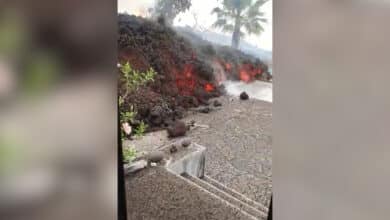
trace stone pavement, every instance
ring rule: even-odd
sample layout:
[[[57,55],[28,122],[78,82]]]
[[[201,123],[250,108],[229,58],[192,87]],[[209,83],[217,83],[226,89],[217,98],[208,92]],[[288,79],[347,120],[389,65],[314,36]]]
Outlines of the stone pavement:
[[[268,207],[271,196],[272,188],[272,172],[271,168],[272,164],[272,103],[250,99],[246,101],[242,101],[234,97],[225,96],[218,99],[223,105],[207,114],[199,113],[190,113],[183,119],[187,122],[194,120],[199,126],[192,129],[186,135],[192,138],[193,142],[199,143],[207,148],[206,159],[205,174],[211,177],[226,186]],[[149,150],[158,148],[173,141],[167,139],[165,131],[161,131],[147,134],[143,139],[124,143],[127,145],[134,145],[139,150]]]

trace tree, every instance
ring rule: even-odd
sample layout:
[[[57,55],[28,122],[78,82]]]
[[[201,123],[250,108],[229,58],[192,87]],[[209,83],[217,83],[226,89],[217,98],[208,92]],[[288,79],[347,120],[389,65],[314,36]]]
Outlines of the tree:
[[[217,21],[213,25],[214,28],[221,28],[223,32],[228,32],[233,33],[231,47],[238,49],[240,40],[245,34],[242,30],[244,28],[247,34],[253,34],[260,35],[264,30],[262,24],[267,22],[267,18],[264,18],[264,13],[260,11],[260,7],[265,4],[269,0],[255,0],[254,2],[251,0],[223,0],[222,7],[217,7],[213,9],[212,14],[217,14]]]
[[[164,18],[166,23],[170,25],[172,25],[175,18],[178,14],[187,10],[191,7],[191,0],[158,0],[154,8],[152,13],[154,18],[158,17],[162,17]]]

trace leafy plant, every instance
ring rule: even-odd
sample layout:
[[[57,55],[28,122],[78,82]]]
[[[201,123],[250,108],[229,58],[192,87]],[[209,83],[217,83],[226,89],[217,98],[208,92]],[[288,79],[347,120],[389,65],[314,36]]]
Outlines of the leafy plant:
[[[137,154],[137,152],[134,147],[129,147],[127,148],[123,148],[123,161],[126,163],[130,163],[136,158]]]
[[[133,69],[130,64],[127,61],[126,63],[120,66],[120,71],[121,71],[126,90],[126,92],[125,96],[131,91],[138,88],[139,87],[146,84],[147,82],[154,81],[154,77],[156,76],[156,72],[151,68],[147,71],[143,73],[138,71],[138,70]],[[123,99],[125,98],[124,96]]]
[[[141,122],[139,126],[135,129],[135,134],[138,138],[139,137],[143,136],[148,126],[148,125],[143,122]]]
[[[125,89],[125,94],[119,96],[118,100],[120,109],[121,109],[120,114],[120,120],[121,124],[127,122],[133,122],[137,114],[137,112],[131,104],[130,109],[124,109],[124,106],[126,98],[131,91],[135,90],[149,82],[154,81],[154,77],[158,74],[151,68],[145,72],[141,72],[132,68],[130,64],[127,62],[119,66],[121,74],[121,79],[124,85]],[[145,132],[148,126],[144,122],[140,122],[142,123],[134,130],[137,137],[138,136],[142,136]],[[122,131],[122,138],[126,137],[125,136],[123,130]]]
[[[137,113],[134,109],[133,106],[131,106],[129,111],[124,112],[120,112],[120,121],[121,123],[128,122],[133,122],[134,119]]]
[[[119,103],[119,107],[122,107],[124,103],[124,98],[121,96],[119,96],[118,103]]]

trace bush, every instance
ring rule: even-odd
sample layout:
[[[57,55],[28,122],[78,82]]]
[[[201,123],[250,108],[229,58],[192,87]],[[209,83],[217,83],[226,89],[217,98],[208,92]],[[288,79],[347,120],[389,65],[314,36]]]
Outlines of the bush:
[[[139,126],[135,129],[135,134],[138,138],[139,137],[143,136],[148,126],[143,122],[141,122]]]
[[[135,159],[137,155],[137,151],[133,148],[135,147],[131,147],[127,148],[123,148],[123,161],[126,163],[130,163]]]
[[[131,104],[129,109],[123,110],[123,106],[125,102],[127,96],[131,91],[135,90],[149,82],[154,80],[155,75],[156,77],[156,72],[151,68],[145,72],[140,72],[132,68],[130,64],[127,62],[120,66],[121,77],[120,80],[122,81],[125,88],[125,93],[123,96],[119,96],[118,102],[120,109],[120,122],[123,123],[128,122],[132,123],[138,113],[136,111]],[[143,135],[147,129],[147,125],[143,122],[135,129],[135,134],[139,137]],[[123,132],[122,133],[122,137],[124,137]]]
[[[143,73],[133,69],[128,62],[123,65],[120,66],[120,70],[122,74],[122,79],[124,83],[126,90],[126,95],[132,90],[136,89],[141,86],[146,84],[147,82],[154,81],[154,77],[156,76],[156,72],[151,68],[147,71]]]

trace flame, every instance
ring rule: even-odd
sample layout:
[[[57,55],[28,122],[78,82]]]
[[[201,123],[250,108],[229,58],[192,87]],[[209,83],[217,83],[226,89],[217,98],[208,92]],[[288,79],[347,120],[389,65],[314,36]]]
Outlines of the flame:
[[[214,86],[212,84],[208,83],[206,83],[204,87],[205,91],[210,92],[212,92],[214,90]]]
[[[175,73],[176,77],[176,85],[179,90],[180,94],[187,95],[192,95],[196,85],[196,77],[193,73],[193,66],[190,64],[186,64],[184,67],[183,71],[180,73]]]
[[[226,70],[230,71],[232,67],[231,63],[225,63],[225,66]]]
[[[251,77],[248,73],[247,71],[243,70],[241,70],[240,73],[240,80],[241,80],[245,82],[249,82],[251,81]]]
[[[263,72],[261,68],[262,67],[256,66],[250,63],[236,64],[228,62],[222,59],[217,59],[216,62],[220,64],[224,72],[225,73],[226,73],[228,77],[234,75],[232,74],[237,74],[239,79],[245,82],[250,82],[255,80],[259,78]],[[218,73],[216,79],[219,81],[218,77]],[[232,78],[236,78],[238,77],[234,77]]]
[[[258,67],[257,68],[255,67],[251,64],[242,64],[239,69],[239,76],[240,80],[244,81],[245,82],[250,82],[257,79],[258,76],[261,76],[262,72],[262,69]]]
[[[192,78],[193,74],[192,72],[193,68],[192,65],[188,64],[189,65],[185,65],[184,70],[183,69],[184,74],[186,77],[187,78]]]

